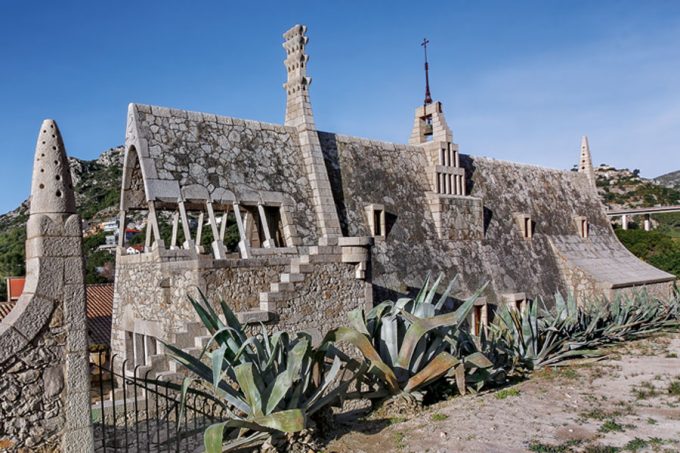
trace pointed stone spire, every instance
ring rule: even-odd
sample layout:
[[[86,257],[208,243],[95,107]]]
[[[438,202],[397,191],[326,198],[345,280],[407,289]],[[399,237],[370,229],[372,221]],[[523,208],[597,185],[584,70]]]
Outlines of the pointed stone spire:
[[[75,213],[75,200],[69,166],[63,141],[55,120],[48,119],[43,121],[36,147],[31,194],[30,214],[59,214],[64,213],[68,214]]]
[[[580,161],[578,169],[578,172],[587,174],[586,176],[593,187],[596,187],[596,180],[594,170],[592,165],[591,152],[590,154],[589,144],[587,136],[583,136],[581,142],[581,148]]]
[[[297,24],[283,34],[285,41],[283,45],[287,56],[284,62],[287,72],[287,82],[283,85],[287,95],[287,99],[285,119],[285,125],[295,127],[299,130],[303,128],[311,130],[315,129],[308,89],[312,79],[306,75],[306,68],[309,57],[304,51],[309,38],[305,35],[307,26]]]

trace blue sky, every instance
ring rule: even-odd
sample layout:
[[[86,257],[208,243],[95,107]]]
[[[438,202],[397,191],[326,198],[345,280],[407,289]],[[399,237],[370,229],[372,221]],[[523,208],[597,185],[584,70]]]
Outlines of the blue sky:
[[[123,143],[127,104],[133,101],[280,123],[285,110],[282,33],[296,22],[308,25],[312,102],[318,129],[405,143],[410,132],[413,112],[423,99],[422,48],[418,45],[424,36],[430,40],[432,97],[442,101],[456,141],[464,153],[567,169],[578,161],[580,135],[588,134],[595,163],[640,169],[643,176],[652,177],[680,168],[680,1],[430,1],[341,1],[277,2],[193,1],[70,1],[48,2],[1,0],[0,17],[0,213],[11,209],[28,196],[35,141],[41,120],[48,117],[58,121],[70,155],[91,160],[103,150]]]

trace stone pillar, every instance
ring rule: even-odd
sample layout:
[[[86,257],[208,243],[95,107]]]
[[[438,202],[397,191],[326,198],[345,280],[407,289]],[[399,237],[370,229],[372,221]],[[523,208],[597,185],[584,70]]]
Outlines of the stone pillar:
[[[624,230],[628,230],[628,215],[624,214],[621,218],[622,228]]]
[[[651,216],[648,214],[646,214],[644,220],[644,231],[650,231],[651,229]]]
[[[89,393],[90,377],[88,365],[81,222],[75,210],[75,200],[69,167],[62,139],[55,121],[45,119],[39,133],[35,156],[26,246],[26,282],[23,294],[12,311],[0,324],[0,445],[9,450],[19,449],[77,452],[93,452]]]
[[[285,125],[296,129],[298,134],[301,149],[310,184],[313,192],[313,200],[318,223],[319,235],[323,237],[334,238],[341,236],[340,225],[320,143],[316,129],[309,96],[308,89],[312,79],[306,76],[306,68],[309,57],[304,52],[308,38],[305,34],[306,26],[296,25],[283,34],[285,41],[283,46],[286,51],[287,57],[284,63],[287,70],[287,81],[284,85],[287,95]]]

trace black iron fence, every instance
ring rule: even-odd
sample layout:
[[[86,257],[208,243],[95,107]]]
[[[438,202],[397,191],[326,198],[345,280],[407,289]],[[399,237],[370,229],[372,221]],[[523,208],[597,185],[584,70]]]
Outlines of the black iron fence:
[[[182,383],[149,378],[150,371],[139,377],[139,365],[132,370],[127,369],[127,361],[118,362],[116,354],[106,361],[106,352],[97,352],[91,361],[92,376],[91,409],[95,441],[95,452],[186,452],[203,451],[203,433],[206,427],[223,419],[227,410],[218,400],[190,385],[185,391],[182,405]]]

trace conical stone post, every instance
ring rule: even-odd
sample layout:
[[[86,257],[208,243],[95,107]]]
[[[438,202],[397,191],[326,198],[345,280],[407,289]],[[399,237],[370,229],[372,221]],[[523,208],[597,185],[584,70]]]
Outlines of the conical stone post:
[[[14,403],[18,411],[4,414],[0,434],[9,433],[4,426],[14,426],[17,419],[31,420],[29,429],[12,431],[4,440],[18,449],[45,449],[69,452],[93,452],[89,393],[90,377],[88,360],[81,222],[76,212],[75,199],[66,152],[57,124],[52,120],[45,120],[40,128],[35,154],[29,218],[27,224],[26,257],[26,283],[21,297],[12,311],[0,324],[0,388],[16,388],[29,400],[30,411],[26,414],[23,405]],[[3,399],[14,397],[1,393],[0,402],[5,407]]]

